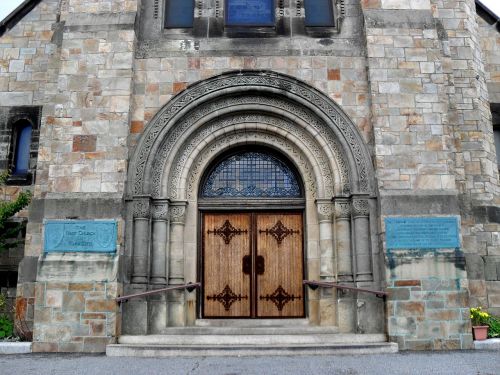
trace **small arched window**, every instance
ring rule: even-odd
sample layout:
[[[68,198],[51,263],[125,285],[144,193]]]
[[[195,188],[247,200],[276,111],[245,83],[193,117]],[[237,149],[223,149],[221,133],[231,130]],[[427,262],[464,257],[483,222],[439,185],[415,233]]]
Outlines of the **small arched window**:
[[[202,198],[235,198],[239,197],[256,198],[298,198],[302,197],[302,193],[297,175],[290,166],[278,157],[273,154],[263,152],[249,151],[245,151],[235,154],[233,154],[223,159],[210,170],[204,181],[201,192]]]
[[[12,171],[12,175],[26,175],[29,169],[30,153],[31,140],[32,132],[32,126],[28,121],[24,121],[16,125],[16,131],[14,143],[14,153]]]

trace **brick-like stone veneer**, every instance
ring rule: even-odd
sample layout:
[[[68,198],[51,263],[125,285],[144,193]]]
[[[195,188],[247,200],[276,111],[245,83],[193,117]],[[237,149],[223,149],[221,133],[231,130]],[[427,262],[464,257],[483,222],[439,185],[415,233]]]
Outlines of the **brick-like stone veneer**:
[[[119,306],[114,299],[121,294],[121,284],[110,282],[93,282],[78,283],[56,282],[37,282],[35,289],[34,319],[35,317],[33,352],[104,352],[107,344],[116,342],[116,338],[120,333],[121,316]]]

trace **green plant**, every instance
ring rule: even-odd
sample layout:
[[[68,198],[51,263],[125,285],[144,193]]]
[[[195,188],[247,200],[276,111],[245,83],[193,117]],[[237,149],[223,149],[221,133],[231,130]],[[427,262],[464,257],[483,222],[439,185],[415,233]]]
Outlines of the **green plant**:
[[[1,314],[0,317],[0,339],[8,338],[9,337],[13,336],[14,324],[12,320],[9,316],[5,314]]]
[[[500,318],[493,316],[491,316],[488,322],[489,329],[488,330],[488,337],[491,338],[495,338],[500,337]]]
[[[13,223],[10,220],[13,216],[29,204],[31,200],[31,194],[28,190],[27,192],[21,192],[17,197],[17,198],[11,201],[0,201],[0,251],[1,251],[18,246],[19,241],[14,240],[25,225],[24,223]],[[0,173],[0,185],[4,185],[9,173],[5,172]]]
[[[488,325],[488,322],[491,316],[487,312],[483,311],[482,312],[482,307],[479,307],[475,308],[471,308],[470,311],[470,316],[472,323],[473,326],[481,326]]]

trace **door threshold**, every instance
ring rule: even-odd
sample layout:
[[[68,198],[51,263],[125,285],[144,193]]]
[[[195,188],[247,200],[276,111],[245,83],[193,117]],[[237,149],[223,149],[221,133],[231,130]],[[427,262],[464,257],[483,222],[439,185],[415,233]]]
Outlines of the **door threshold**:
[[[286,318],[282,319],[276,318],[269,319],[263,318],[258,318],[252,319],[248,318],[242,318],[240,319],[197,319],[195,322],[195,326],[202,327],[281,327],[300,326],[302,327],[310,325],[309,319],[305,318]]]

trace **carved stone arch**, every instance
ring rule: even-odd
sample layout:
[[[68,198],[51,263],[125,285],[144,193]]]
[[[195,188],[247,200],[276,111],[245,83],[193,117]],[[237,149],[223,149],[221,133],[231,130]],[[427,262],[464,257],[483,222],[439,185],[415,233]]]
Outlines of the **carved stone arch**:
[[[163,156],[160,152],[164,141],[175,143],[184,130],[179,125],[188,114],[195,112],[200,116],[205,116],[199,109],[204,108],[207,114],[213,112],[214,108],[202,107],[204,103],[217,102],[217,99],[251,93],[264,96],[272,95],[276,98],[286,99],[297,110],[303,110],[303,113],[312,113],[316,116],[309,119],[313,124],[319,119],[325,125],[320,133],[323,137],[328,139],[327,128],[333,133],[338,141],[347,160],[350,176],[350,189],[352,193],[372,194],[374,185],[372,164],[368,150],[356,126],[340,108],[328,97],[314,88],[292,77],[268,71],[240,71],[226,73],[192,85],[169,102],[155,117],[148,126],[141,139],[131,160],[129,195],[149,195],[152,191],[152,178],[155,161]]]
[[[314,196],[323,197],[333,197],[333,188],[336,184],[340,185],[341,178],[339,172],[333,173],[329,162],[333,162],[314,138],[296,125],[282,119],[259,114],[243,114],[228,117],[209,123],[199,129],[185,143],[181,145],[179,154],[175,157],[170,171],[165,171],[165,178],[160,193],[173,199],[184,199],[188,195],[186,183],[191,166],[199,154],[210,144],[222,137],[238,133],[253,134],[257,137],[267,136],[285,140],[291,145],[287,151],[280,149],[285,154],[296,149],[301,150],[303,158],[307,159],[314,177],[311,181],[307,181],[309,186],[317,186],[317,192],[314,192]]]
[[[327,189],[327,195],[348,195],[350,191],[350,178],[348,165],[341,146],[332,132],[328,132],[328,128],[312,114],[301,108],[297,108],[285,100],[254,95],[250,96],[242,96],[225,98],[205,104],[182,120],[179,124],[179,131],[167,138],[160,147],[152,169],[152,196],[170,196],[164,187],[165,181],[169,180],[169,174],[176,172],[182,162],[183,158],[178,158],[177,154],[184,153],[186,158],[185,148],[192,150],[200,140],[210,135],[218,129],[227,126],[228,122],[238,120],[244,122],[251,121],[266,124],[273,131],[281,130],[309,141],[309,146],[316,154],[325,153],[321,165],[323,173],[317,177],[325,180],[325,186],[336,188],[334,193],[332,188]],[[170,170],[170,165],[177,166],[174,170]],[[332,170],[334,174],[334,182],[332,186]],[[211,107],[211,112],[204,107]],[[197,113],[203,113],[203,118]]]
[[[305,196],[315,200],[320,195],[324,195],[324,190],[318,187],[317,180],[317,171],[315,172],[310,157],[303,152],[304,151],[292,141],[279,134],[275,134],[256,129],[255,130],[242,128],[236,130],[229,135],[225,135],[221,132],[202,148],[193,159],[186,163],[183,169],[183,174],[187,177],[181,181],[182,199],[189,201],[195,200],[198,192],[198,185],[201,181],[202,175],[212,162],[220,155],[229,150],[243,146],[264,146],[268,148],[274,149],[289,159],[290,162],[294,165],[304,182],[305,188]]]

